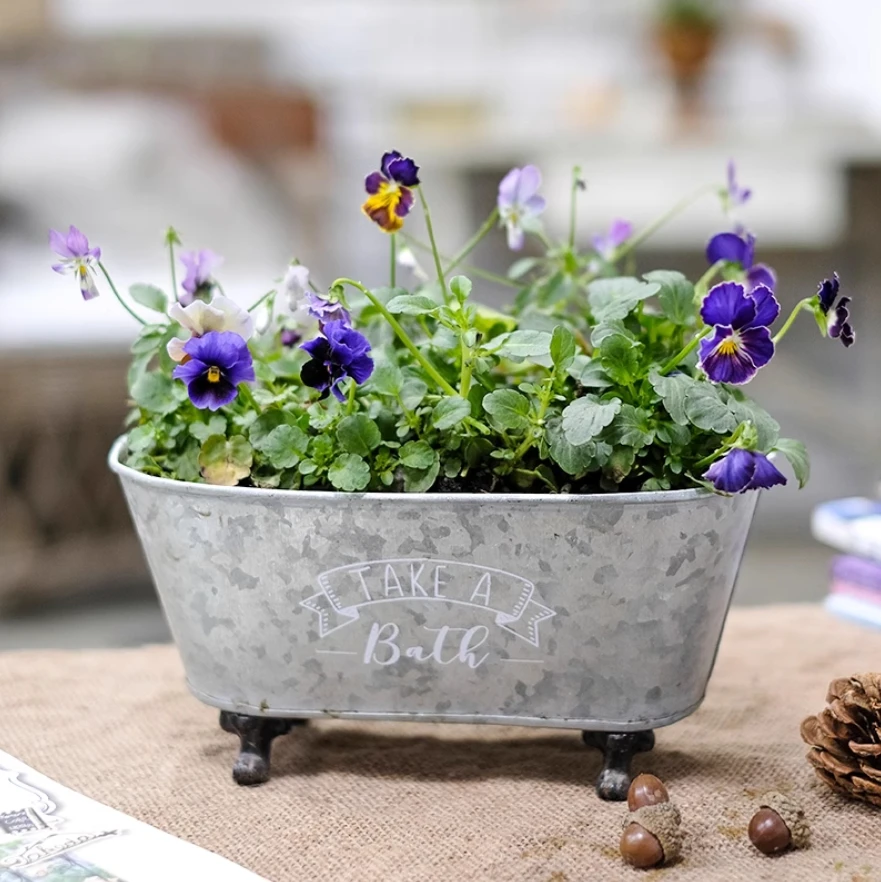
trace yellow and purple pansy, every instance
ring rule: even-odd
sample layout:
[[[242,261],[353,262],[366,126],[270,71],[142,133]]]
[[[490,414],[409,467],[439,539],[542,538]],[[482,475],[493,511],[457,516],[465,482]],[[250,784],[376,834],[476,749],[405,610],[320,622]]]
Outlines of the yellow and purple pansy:
[[[403,227],[403,219],[411,210],[414,199],[413,188],[419,185],[418,167],[412,159],[403,157],[399,151],[385,152],[382,158],[379,171],[372,172],[365,178],[365,187],[368,197],[362,206],[363,212],[387,233],[394,233]]]
[[[699,342],[700,366],[712,382],[740,385],[752,379],[758,370],[769,362],[775,351],[769,327],[779,316],[780,306],[769,287],[759,285],[748,293],[742,284],[734,282],[723,282],[712,288],[703,301],[700,313],[704,323],[713,327],[713,334]]]

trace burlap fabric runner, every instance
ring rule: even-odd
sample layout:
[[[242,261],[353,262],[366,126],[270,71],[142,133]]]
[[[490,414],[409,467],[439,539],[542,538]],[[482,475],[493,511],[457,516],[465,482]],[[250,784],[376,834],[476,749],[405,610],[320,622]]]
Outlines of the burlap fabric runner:
[[[58,781],[171,833],[219,853],[276,882],[359,880],[599,882],[640,878],[641,872],[623,866],[616,850],[625,808],[596,799],[591,784],[600,764],[598,753],[583,747],[576,732],[497,727],[329,722],[312,725],[275,742],[272,782],[257,789],[238,789],[229,778],[237,741],[217,728],[216,713],[186,694],[178,658],[171,647],[116,652],[0,654],[0,746]],[[705,705],[691,718],[659,732],[656,751],[637,758],[635,766],[662,776],[681,810],[687,841],[679,864],[642,874],[642,878],[671,880],[869,882],[881,881],[881,811],[837,797],[815,780],[804,759],[798,728],[802,717],[823,707],[827,683],[834,677],[881,668],[881,634],[837,621],[812,605],[732,611]],[[811,849],[769,859],[755,852],[745,835],[755,797],[769,787],[794,794],[812,822],[814,841]]]

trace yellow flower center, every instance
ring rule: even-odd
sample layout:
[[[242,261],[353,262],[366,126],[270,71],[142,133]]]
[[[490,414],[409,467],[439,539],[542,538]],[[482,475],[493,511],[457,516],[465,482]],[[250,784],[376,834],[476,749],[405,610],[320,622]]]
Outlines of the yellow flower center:
[[[721,355],[734,355],[738,350],[738,345],[736,339],[733,337],[729,337],[722,341],[717,348],[717,353]]]
[[[221,372],[219,368],[215,366],[210,366],[207,373],[207,378],[210,383],[218,383],[221,378]]]

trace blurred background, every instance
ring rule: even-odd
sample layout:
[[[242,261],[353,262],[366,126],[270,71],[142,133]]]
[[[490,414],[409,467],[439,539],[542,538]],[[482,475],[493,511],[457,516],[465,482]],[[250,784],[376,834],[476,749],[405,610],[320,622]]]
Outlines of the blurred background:
[[[418,160],[443,250],[455,251],[490,211],[500,176],[512,166],[533,162],[544,172],[548,230],[561,236],[566,228],[570,169],[578,163],[588,184],[578,215],[582,241],[620,216],[641,227],[701,184],[724,182],[725,163],[733,157],[754,195],[742,218],[758,237],[760,259],[777,268],[785,312],[836,268],[853,298],[859,345],[847,352],[803,320],[785,340],[786,355],[749,388],[790,435],[807,441],[815,470],[810,486],[764,495],[735,598],[740,603],[819,599],[826,592],[828,554],[809,537],[809,511],[824,498],[875,493],[881,435],[881,295],[881,52],[881,5],[873,0],[301,0],[149,0],[0,0],[0,364],[5,383],[0,428],[0,647],[131,645],[168,638],[122,497],[104,459],[126,411],[124,377],[135,327],[110,296],[84,304],[70,280],[51,273],[46,230],[74,223],[99,245],[119,284],[165,280],[168,270],[161,232],[172,222],[190,248],[211,247],[227,259],[221,274],[226,291],[245,305],[260,296],[297,256],[321,282],[343,273],[379,285],[387,273],[387,242],[360,212],[364,179],[386,149],[398,149]],[[642,248],[639,266],[677,268],[695,278],[704,271],[703,245],[725,225],[717,200],[710,196],[687,210]],[[502,273],[510,261],[501,232],[481,245],[474,262]],[[500,306],[508,292],[489,286],[481,297]]]

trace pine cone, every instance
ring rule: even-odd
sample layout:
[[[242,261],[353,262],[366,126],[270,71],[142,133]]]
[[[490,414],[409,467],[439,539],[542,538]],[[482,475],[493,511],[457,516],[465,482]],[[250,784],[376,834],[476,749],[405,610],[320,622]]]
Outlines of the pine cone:
[[[806,755],[818,777],[834,790],[847,796],[881,806],[881,673],[868,673],[847,678],[836,679],[830,684],[827,696],[828,707],[815,716],[807,717],[801,725],[801,737],[811,748]]]

